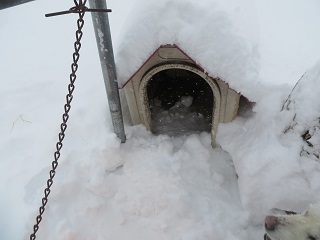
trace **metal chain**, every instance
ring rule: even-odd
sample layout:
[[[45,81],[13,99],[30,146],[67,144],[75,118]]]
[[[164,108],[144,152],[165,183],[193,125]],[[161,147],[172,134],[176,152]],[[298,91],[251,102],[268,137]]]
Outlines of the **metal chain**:
[[[66,96],[66,103],[64,106],[64,112],[62,116],[62,122],[60,126],[60,132],[58,135],[59,140],[56,144],[56,150],[54,154],[54,160],[51,164],[52,168],[49,173],[49,178],[47,181],[47,185],[44,191],[44,196],[42,199],[42,204],[39,209],[39,213],[36,219],[36,223],[33,227],[33,232],[30,236],[30,240],[36,239],[36,234],[39,228],[39,225],[42,219],[42,216],[45,210],[45,207],[48,201],[48,197],[51,191],[50,189],[53,183],[53,179],[55,175],[57,166],[58,166],[58,161],[63,144],[63,140],[65,137],[65,132],[67,128],[67,122],[69,118],[69,112],[71,108],[71,104],[73,97],[73,92],[75,88],[76,74],[78,67],[78,61],[80,56],[79,52],[81,47],[80,41],[83,35],[82,29],[84,25],[84,21],[83,17],[87,9],[85,6],[86,0],[79,0],[79,4],[76,0],[74,0],[76,6],[72,8],[72,11],[78,13],[79,17],[77,21],[77,31],[75,32],[76,38],[74,45],[73,62],[71,66],[70,82],[68,86],[68,92]]]

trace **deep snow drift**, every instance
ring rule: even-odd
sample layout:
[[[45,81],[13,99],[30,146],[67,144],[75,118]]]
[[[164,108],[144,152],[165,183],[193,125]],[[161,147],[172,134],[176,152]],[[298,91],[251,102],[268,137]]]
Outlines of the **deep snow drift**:
[[[168,0],[160,1],[137,0],[133,9],[127,20],[127,26],[120,36],[119,46],[117,49],[117,69],[119,73],[119,83],[122,87],[126,82],[150,56],[160,45],[171,44],[175,44],[189,56],[211,76],[216,77],[228,81],[230,87],[245,94],[253,92],[250,88],[258,79],[259,62],[258,61],[258,32],[255,15],[251,14],[246,17],[247,11],[254,13],[254,5],[250,4],[251,0],[240,3],[233,2],[231,11],[225,6],[218,1],[206,0],[199,2],[188,0],[178,0],[172,1]],[[245,31],[239,27],[246,23]],[[244,22],[250,21],[251,25]],[[245,39],[243,36],[247,34]]]
[[[214,76],[216,70],[229,78],[235,88],[251,97],[256,103],[251,112],[244,113],[231,123],[220,125],[217,142],[222,146],[211,150],[209,134],[203,133],[173,138],[165,135],[155,136],[145,130],[143,126],[126,126],[127,142],[123,145],[113,134],[90,16],[86,17],[75,95],[63,150],[49,202],[38,232],[40,239],[179,239],[254,240],[263,238],[263,217],[270,208],[276,207],[299,211],[309,204],[319,199],[320,166],[308,143],[300,137],[308,130],[312,138],[306,139],[317,149],[319,106],[314,103],[319,87],[319,65],[311,68],[319,57],[320,47],[318,0],[246,1],[242,4],[235,0],[222,1],[203,1],[197,5],[188,0],[184,6],[181,1],[153,1],[140,5],[141,1],[109,1],[109,7],[113,9],[110,18],[118,67],[125,70],[118,73],[124,80],[135,70],[162,40],[178,40],[200,64],[206,65],[210,55],[197,56],[198,51],[204,53],[203,48],[211,49],[207,41],[213,35],[195,28],[189,42],[178,37],[186,36],[194,29],[187,26],[188,20],[209,28],[211,26],[226,37],[215,43],[221,59],[231,57],[229,62],[218,63],[219,58],[212,60],[216,68],[206,68]],[[46,19],[44,13],[69,9],[73,3],[60,0],[52,2],[39,0],[0,12],[1,37],[0,42],[0,110],[0,153],[0,193],[1,227],[0,239],[15,240],[29,238],[48,174],[61,119],[70,67],[76,16],[63,16]],[[170,16],[175,16],[182,35],[170,27],[158,29],[156,23],[169,23]],[[242,48],[235,55],[217,48],[229,42]],[[139,16],[129,13],[133,5],[144,12],[145,19],[142,23]],[[232,65],[237,69],[244,67],[240,81],[236,81],[236,71],[226,71]],[[306,70],[305,76],[291,93],[295,84]],[[242,56],[252,57],[255,61],[244,60],[240,62]],[[249,83],[245,76],[258,78]],[[191,45],[196,39],[201,45]],[[132,55],[127,50],[124,46],[130,46]],[[137,16],[126,21],[127,16]],[[144,28],[153,30],[147,34]],[[138,40],[124,37],[135,36]],[[227,28],[218,28],[226,23]],[[149,13],[145,8],[151,5]]]
[[[319,115],[320,103],[317,99],[319,95],[320,83],[320,61],[314,67],[306,72],[298,82],[290,94],[283,106],[283,112],[289,120],[284,131],[288,138],[293,138],[295,134],[299,139],[303,138],[304,142],[300,155],[319,161],[320,151],[320,117]]]
[[[239,177],[238,182],[242,203],[250,209],[258,209],[262,211],[254,213],[257,219],[262,218],[261,214],[274,207],[282,209],[294,209],[298,211],[304,210],[309,202],[316,202],[320,199],[319,145],[319,103],[316,98],[318,94],[316,89],[320,89],[319,63],[306,72],[294,88],[288,97],[282,101],[282,105],[278,104],[274,111],[259,113],[262,109],[258,109],[254,117],[249,118],[238,117],[232,124],[224,124],[219,130],[219,144],[230,153],[234,163],[236,171]],[[275,103],[273,99],[268,99],[267,103]]]

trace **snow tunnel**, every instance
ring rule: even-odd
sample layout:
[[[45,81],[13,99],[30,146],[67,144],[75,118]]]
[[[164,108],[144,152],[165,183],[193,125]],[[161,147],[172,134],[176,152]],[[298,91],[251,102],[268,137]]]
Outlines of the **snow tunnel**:
[[[120,92],[121,96],[124,115],[132,125],[143,124],[150,131],[156,134],[165,134],[173,136],[184,134],[201,132],[205,131],[211,133],[212,147],[216,145],[215,140],[219,122],[231,122],[237,115],[239,100],[241,95],[234,90],[230,88],[226,81],[209,76],[201,67],[179,48],[174,45],[165,45],[158,48],[140,68],[130,78],[122,88]]]

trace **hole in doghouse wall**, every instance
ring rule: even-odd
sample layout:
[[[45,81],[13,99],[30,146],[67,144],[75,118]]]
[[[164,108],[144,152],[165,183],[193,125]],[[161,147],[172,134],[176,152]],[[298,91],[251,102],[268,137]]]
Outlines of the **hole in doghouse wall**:
[[[167,69],[159,72],[152,76],[147,85],[147,93],[151,115],[151,131],[158,134],[167,134],[173,136],[181,134],[206,131],[210,133],[211,129],[212,117],[214,104],[213,91],[207,82],[200,76],[193,72],[183,69]]]

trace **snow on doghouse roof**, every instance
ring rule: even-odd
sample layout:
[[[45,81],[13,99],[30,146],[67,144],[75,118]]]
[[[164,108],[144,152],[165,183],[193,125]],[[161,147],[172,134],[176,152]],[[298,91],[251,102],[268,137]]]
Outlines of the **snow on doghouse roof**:
[[[164,0],[160,1],[142,0],[137,0],[135,6],[132,10],[127,19],[126,27],[123,29],[119,46],[116,52],[116,57],[119,86],[122,87],[130,78],[147,60],[159,46],[167,44],[173,44],[177,46],[187,54],[212,77],[218,77],[225,81],[234,89],[240,92],[249,92],[248,87],[257,79],[258,69],[256,34],[254,24],[255,20],[248,17],[253,18],[250,4],[248,3],[244,8],[245,0],[240,3],[235,2],[232,9],[229,4],[225,5],[215,0],[204,0],[200,1],[188,0]]]

